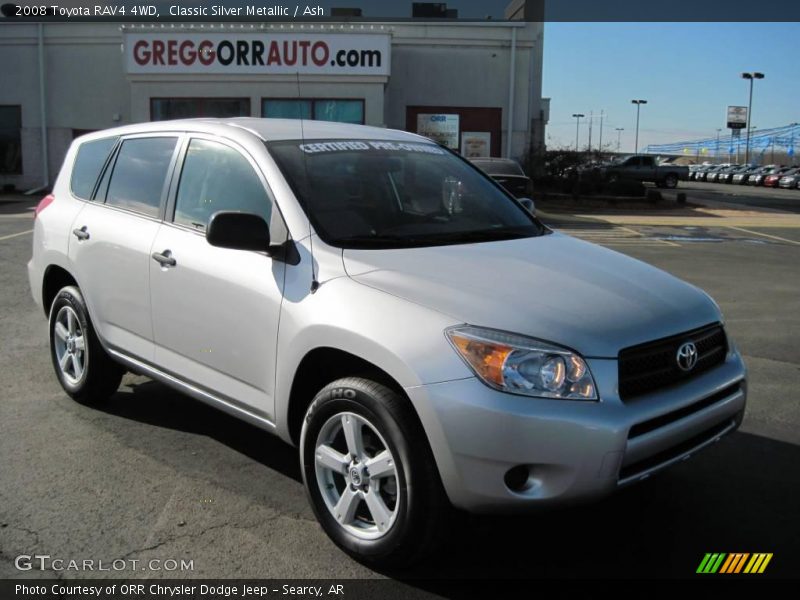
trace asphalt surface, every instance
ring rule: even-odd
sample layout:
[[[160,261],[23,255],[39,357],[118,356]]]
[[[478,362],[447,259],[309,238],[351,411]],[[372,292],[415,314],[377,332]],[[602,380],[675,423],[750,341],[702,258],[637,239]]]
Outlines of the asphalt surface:
[[[769,188],[761,186],[753,186],[686,181],[679,184],[678,191],[685,191],[695,200],[721,200],[728,203],[745,206],[767,208],[791,212],[800,213],[800,190],[796,189]]]
[[[0,458],[0,577],[53,577],[52,571],[17,571],[13,561],[19,554],[46,554],[63,559],[140,560],[135,569],[101,573],[62,572],[64,577],[186,577],[399,578],[415,589],[448,594],[447,579],[543,577],[691,577],[706,552],[774,552],[765,576],[797,576],[800,557],[800,409],[796,398],[800,382],[800,271],[800,230],[792,228],[745,232],[724,228],[582,226],[569,231],[658,266],[706,289],[719,302],[727,318],[727,329],[743,352],[750,371],[749,404],[742,429],[683,464],[598,503],[519,517],[463,517],[447,549],[436,560],[410,571],[377,573],[349,559],[328,540],[312,516],[301,483],[295,450],[267,434],[146,379],[127,375],[119,392],[105,405],[93,409],[73,402],[59,389],[49,360],[45,317],[30,299],[25,265],[30,255],[30,205],[0,203]],[[151,559],[193,560],[193,571],[169,572],[141,567]]]

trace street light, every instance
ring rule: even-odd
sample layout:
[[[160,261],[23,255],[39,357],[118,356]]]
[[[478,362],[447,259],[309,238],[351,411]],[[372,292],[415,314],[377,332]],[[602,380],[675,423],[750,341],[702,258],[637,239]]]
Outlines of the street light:
[[[759,72],[746,72],[741,74],[742,79],[749,80],[749,97],[747,119],[747,134],[746,141],[745,164],[749,164],[750,133],[750,124],[752,108],[753,86],[754,79],[763,79],[765,75]]]
[[[716,145],[715,158],[719,161],[720,139],[721,128],[717,128],[716,130],[717,134]]]
[[[624,128],[618,128],[620,127],[614,129],[618,132],[617,149],[617,153],[619,153],[620,149],[621,136],[621,132],[624,131]]]
[[[634,154],[638,152],[638,144],[639,128],[640,108],[642,104],[647,104],[647,100],[639,99],[635,99],[630,102],[637,105],[636,131],[635,136],[635,143]]]
[[[577,113],[572,115],[573,118],[576,118],[576,152],[580,151],[579,150],[579,130],[580,118],[586,117],[584,116],[586,115]]]

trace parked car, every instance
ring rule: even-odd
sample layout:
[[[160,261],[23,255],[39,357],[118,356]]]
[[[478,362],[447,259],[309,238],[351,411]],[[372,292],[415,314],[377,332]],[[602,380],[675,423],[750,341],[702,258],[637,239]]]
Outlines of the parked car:
[[[708,174],[715,171],[718,167],[718,165],[706,165],[696,172],[695,179],[697,181],[705,181]]]
[[[800,167],[796,167],[784,173],[779,182],[779,186],[782,188],[791,189],[800,187]]]
[[[743,165],[732,165],[720,171],[717,175],[716,182],[719,183],[724,183],[726,184],[731,183],[732,178],[734,175],[747,169],[747,166]]]
[[[698,164],[696,165],[690,165],[689,168],[688,180],[692,181],[696,180],[697,175],[704,170],[708,168],[711,165],[703,164]]]
[[[469,160],[476,166],[482,170],[503,187],[516,198],[531,198],[533,191],[532,183],[529,177],[526,176],[522,168],[518,162],[512,159],[504,158],[473,158]]]
[[[380,128],[316,121],[244,118],[150,122],[92,133],[73,141],[51,193],[36,206],[29,278],[33,297],[49,321],[49,348],[56,377],[67,394],[82,403],[98,403],[116,392],[125,369],[142,374],[275,434],[297,448],[303,481],[315,515],[332,540],[351,555],[370,564],[399,565],[425,557],[449,533],[451,507],[474,512],[505,513],[603,496],[692,456],[739,427],[746,403],[745,367],[716,303],[701,290],[645,263],[549,229],[469,162],[418,135]]]
[[[778,187],[778,184],[783,175],[792,170],[792,168],[787,166],[772,170],[769,174],[764,177],[763,184],[766,187]]]
[[[717,174],[721,171],[724,167],[718,165],[706,171],[704,179],[705,181],[710,183],[716,181]]]
[[[750,176],[759,173],[763,170],[763,167],[755,166],[751,166],[745,170],[741,172],[737,173],[732,177],[731,182],[736,185],[743,185],[747,184]]]
[[[610,182],[620,179],[628,179],[637,181],[652,182],[660,187],[675,188],[680,180],[687,181],[689,170],[687,166],[668,164],[669,163],[660,164],[655,157],[647,155],[635,155],[626,157],[600,167],[601,174]]]
[[[747,181],[748,185],[758,186],[762,186],[765,178],[771,174],[775,171],[780,168],[780,165],[767,165],[755,173],[751,174]]]

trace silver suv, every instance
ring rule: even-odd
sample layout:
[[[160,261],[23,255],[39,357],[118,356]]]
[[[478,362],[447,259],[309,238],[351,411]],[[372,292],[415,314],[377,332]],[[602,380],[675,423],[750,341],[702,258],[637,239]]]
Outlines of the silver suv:
[[[509,512],[604,495],[684,459],[738,427],[746,404],[745,366],[724,328],[718,307],[706,293],[644,263],[551,230],[481,171],[450,151],[414,134],[377,128],[297,120],[229,119],[148,123],[93,133],[73,142],[52,193],[37,206],[29,276],[33,296],[49,318],[50,348],[56,375],[66,392],[80,402],[100,402],[116,391],[125,370],[143,374],[256,425],[298,447],[307,494],[322,527],[343,550],[368,563],[401,564],[423,557],[446,535],[452,507],[474,512]]]

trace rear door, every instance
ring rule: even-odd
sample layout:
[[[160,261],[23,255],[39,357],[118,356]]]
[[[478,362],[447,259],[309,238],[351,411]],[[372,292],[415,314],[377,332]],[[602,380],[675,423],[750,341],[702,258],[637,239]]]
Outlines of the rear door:
[[[193,134],[189,139],[174,180],[169,211],[153,245],[153,257],[149,262],[156,361],[159,367],[236,405],[241,405],[271,421],[274,413],[275,350],[286,263],[271,258],[264,252],[234,250],[210,246],[204,233],[211,215],[219,211],[238,211],[259,214],[270,224],[272,243],[279,243],[287,238],[287,233],[263,176],[254,160],[244,149],[232,142]]]
[[[167,192],[167,180],[176,159],[179,136],[176,135],[127,136],[120,143],[95,192],[93,201],[88,201],[73,223],[69,252],[76,277],[83,292],[96,329],[107,345],[136,357],[151,361],[154,353],[149,287],[150,250],[159,227]]]

